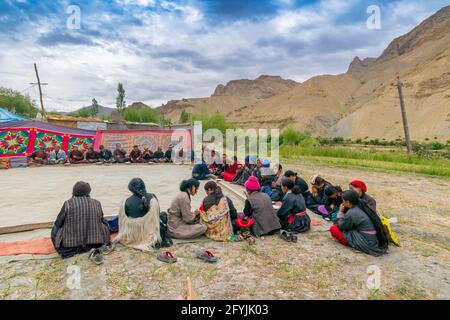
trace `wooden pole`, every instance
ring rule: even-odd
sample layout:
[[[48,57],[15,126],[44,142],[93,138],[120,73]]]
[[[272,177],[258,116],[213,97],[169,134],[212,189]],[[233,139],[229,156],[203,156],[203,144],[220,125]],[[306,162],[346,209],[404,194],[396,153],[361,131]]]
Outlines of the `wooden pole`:
[[[400,104],[402,116],[404,130],[406,146],[407,148],[407,152],[409,155],[412,151],[412,147],[410,137],[409,129],[406,110],[405,105],[403,93],[403,84],[401,81],[399,75],[397,78],[397,86],[400,100]]]
[[[42,113],[43,120],[46,121],[47,121],[47,116],[44,107],[43,100],[43,96],[42,91],[41,84],[38,72],[36,63],[34,63],[35,72],[36,74],[38,87],[39,89],[40,101]]]

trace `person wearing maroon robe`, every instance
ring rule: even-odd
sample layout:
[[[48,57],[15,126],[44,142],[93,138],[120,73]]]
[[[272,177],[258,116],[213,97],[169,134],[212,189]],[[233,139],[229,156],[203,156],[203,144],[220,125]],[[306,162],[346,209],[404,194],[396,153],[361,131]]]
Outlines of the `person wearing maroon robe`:
[[[234,160],[233,164],[229,165],[225,172],[222,173],[222,176],[225,181],[231,182],[233,181],[235,177],[237,172],[242,166],[238,161],[236,156],[234,156],[233,159]]]
[[[41,147],[39,150],[35,151],[30,155],[28,159],[28,162],[30,165],[35,164],[40,165],[44,165],[48,164],[48,155],[46,151],[45,152],[45,147]]]
[[[69,155],[69,162],[72,164],[78,164],[85,163],[84,156],[77,146],[73,146],[72,150]]]
[[[135,145],[129,155],[130,161],[130,162],[135,163],[142,163],[143,161],[142,156],[142,152],[137,145]]]

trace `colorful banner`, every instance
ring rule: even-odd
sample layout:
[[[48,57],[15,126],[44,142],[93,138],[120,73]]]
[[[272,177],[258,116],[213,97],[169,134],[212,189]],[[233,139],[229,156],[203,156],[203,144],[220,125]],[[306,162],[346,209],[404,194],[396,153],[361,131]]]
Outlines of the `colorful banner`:
[[[56,145],[60,146],[63,151],[68,152],[73,145],[77,145],[82,152],[94,145],[95,136],[91,136],[74,134],[68,134],[61,132],[31,128],[0,128],[0,157],[5,157],[28,156],[33,152],[43,147],[48,151]]]
[[[98,150],[100,145],[104,145],[106,149],[114,150],[117,143],[121,144],[122,148],[129,152],[131,151],[134,145],[138,145],[141,149],[146,146],[152,151],[156,151],[159,146],[165,151],[171,145],[175,147],[182,147],[185,152],[191,152],[191,130],[187,130],[183,129],[184,130],[111,130],[103,131],[101,130],[97,131],[95,142],[95,149]]]
[[[18,154],[25,154],[27,150],[29,138],[30,131],[14,130],[10,130],[6,131],[0,131],[0,156],[10,156]]]

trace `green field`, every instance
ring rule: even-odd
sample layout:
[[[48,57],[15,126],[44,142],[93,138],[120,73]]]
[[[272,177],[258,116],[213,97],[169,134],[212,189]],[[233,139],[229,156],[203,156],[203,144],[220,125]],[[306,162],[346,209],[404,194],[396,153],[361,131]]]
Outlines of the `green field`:
[[[436,176],[446,177],[450,178],[450,160],[443,158],[426,159],[415,155],[407,155],[405,152],[389,150],[391,151],[360,151],[349,148],[341,147],[320,146],[316,147],[304,147],[298,146],[284,145],[280,147],[280,155],[283,160],[301,160],[319,163],[348,167],[355,167],[407,172]]]

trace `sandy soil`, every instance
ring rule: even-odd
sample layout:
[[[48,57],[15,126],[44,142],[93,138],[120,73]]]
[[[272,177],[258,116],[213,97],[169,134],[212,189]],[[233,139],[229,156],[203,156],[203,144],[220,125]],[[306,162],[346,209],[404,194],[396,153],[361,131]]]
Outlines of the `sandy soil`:
[[[90,183],[92,189],[91,196],[101,202],[105,215],[117,215],[119,207],[125,198],[129,196],[128,183],[134,177],[141,177],[146,184],[148,192],[157,194],[162,210],[166,210],[170,205],[172,199],[179,191],[179,185],[182,180],[190,177],[190,167],[186,165],[156,165],[116,165],[106,166],[88,165],[64,167],[48,167],[25,168],[0,171],[0,182],[2,189],[0,196],[0,227],[29,223],[54,221],[64,201],[71,197],[73,185],[78,181],[85,181]],[[199,207],[204,193],[202,189],[200,195],[193,198],[193,206]]]
[[[299,242],[295,244],[286,243],[275,236],[258,239],[256,245],[252,246],[245,243],[228,243],[206,242],[176,244],[171,249],[179,258],[178,264],[166,265],[155,259],[156,253],[144,253],[119,246],[111,255],[105,257],[105,264],[98,267],[89,262],[85,254],[66,260],[22,256],[0,259],[0,299],[177,299],[184,295],[186,277],[190,276],[199,299],[450,299],[450,236],[449,232],[450,204],[450,181],[413,175],[378,172],[354,169],[330,168],[297,162],[285,164],[306,178],[315,173],[320,173],[330,181],[344,185],[354,178],[363,179],[368,185],[370,194],[376,197],[380,211],[389,217],[397,217],[399,221],[394,227],[402,243],[402,247],[392,247],[389,254],[380,258],[372,257],[341,246],[328,235],[326,222],[322,227],[315,227],[309,232],[299,236]],[[193,256],[195,250],[205,247],[212,250],[221,258],[216,265],[204,264]],[[368,289],[366,284],[369,278],[368,267],[376,265],[381,271],[381,285],[379,289]],[[70,279],[67,268],[74,265],[81,269],[81,289],[70,289],[66,284]],[[321,220],[316,216],[311,216],[315,220]]]

